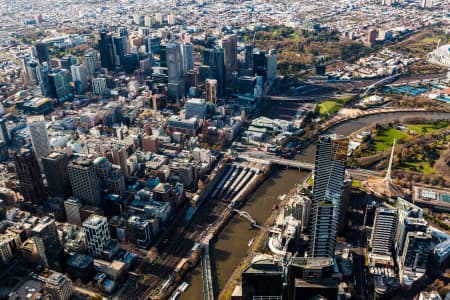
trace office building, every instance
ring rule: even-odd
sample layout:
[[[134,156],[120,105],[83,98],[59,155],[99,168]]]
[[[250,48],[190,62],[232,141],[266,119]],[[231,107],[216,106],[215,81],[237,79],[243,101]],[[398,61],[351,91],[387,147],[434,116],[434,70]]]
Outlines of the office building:
[[[67,219],[67,222],[80,226],[82,225],[80,213],[81,205],[82,207],[81,202],[78,198],[74,197],[70,197],[64,201],[64,206]]]
[[[14,154],[14,162],[16,170],[17,178],[19,181],[19,188],[21,193],[23,197],[26,202],[30,202],[36,204],[41,204],[45,198],[45,194],[44,187],[37,159],[33,151],[29,149],[22,148]]]
[[[250,264],[242,273],[242,300],[265,299],[281,300],[283,295],[283,287],[284,275],[282,266],[274,262],[274,258],[269,255],[262,254],[255,257]]]
[[[232,73],[238,71],[237,48],[237,38],[235,35],[231,35],[222,40],[222,47],[224,50],[225,77],[225,87],[230,90],[231,87]]]
[[[95,206],[99,206],[101,201],[101,184],[99,179],[96,175],[96,171],[94,165],[91,160],[82,158],[80,158],[69,163],[68,168],[68,172],[71,184],[72,189],[74,196],[78,197],[82,202],[84,204]]]
[[[113,41],[115,49],[115,56],[114,60],[116,66],[121,66],[119,65],[125,66],[123,59],[126,54],[128,54],[128,37],[125,35],[121,36],[115,36],[113,37]]]
[[[2,118],[0,120],[0,140],[4,141],[7,144],[9,144],[11,140],[10,134],[6,124],[6,120]]]
[[[37,42],[33,47],[33,54],[38,60],[41,65],[43,62],[47,62],[47,64],[50,60],[49,55],[49,51],[48,46],[46,43],[42,42]]]
[[[75,86],[75,90],[77,94],[81,94],[85,92],[87,88],[87,83],[88,73],[85,65],[77,64],[79,65],[73,65],[71,66],[71,70],[72,82],[73,80]]]
[[[277,52],[275,49],[271,49],[267,55],[266,56],[266,65],[267,63],[266,72],[266,76],[265,76],[268,81],[272,81],[272,80],[276,79],[277,69]]]
[[[41,239],[43,243],[47,259],[52,261],[57,259],[63,251],[61,243],[59,239],[56,227],[55,222],[52,218],[46,217],[41,219],[40,219],[39,223],[35,225],[32,229],[32,235]]]
[[[96,69],[97,63],[97,55],[96,51],[91,51],[94,53],[86,54],[84,55],[84,59],[83,64],[85,67],[86,72],[88,76],[88,78],[91,78],[94,74]]]
[[[185,108],[185,118],[187,119],[194,118],[204,119],[206,116],[206,103],[204,99],[200,98],[191,98],[186,101],[184,108]]]
[[[100,77],[101,78],[96,78],[92,79],[92,90],[93,94],[101,96],[102,95],[105,93],[107,86],[107,82],[106,78]]]
[[[69,163],[69,159],[65,153],[53,152],[46,156],[42,158],[42,162],[47,181],[48,187],[48,191],[51,196],[58,197],[66,198],[72,194],[70,179],[68,174],[67,167]]]
[[[433,4],[434,4],[433,0],[423,0],[422,3],[422,7],[425,8],[433,8]]]
[[[152,240],[153,231],[152,228],[152,222],[147,218],[143,216],[129,216],[127,227],[131,227],[126,231],[132,233],[130,236],[135,243],[138,248],[144,249],[148,249]]]
[[[416,280],[420,278],[425,274],[427,267],[428,260],[432,247],[432,238],[430,232],[409,232],[406,236],[404,249],[400,259],[400,271],[401,275],[400,278],[402,283],[408,285],[412,284]]]
[[[69,95],[71,91],[70,80],[70,74],[68,70],[64,69],[60,69],[53,72],[48,75],[48,79],[49,89],[50,93],[49,94],[50,97],[59,99],[65,97]]]
[[[0,237],[0,265],[9,263],[13,257],[14,256],[12,247],[11,246],[11,240],[9,236],[5,234],[1,234]]]
[[[111,70],[115,67],[114,61],[115,57],[115,52],[114,45],[111,33],[109,33],[106,29],[102,29],[100,32],[100,39],[98,43],[99,47],[101,66]]]
[[[213,79],[206,79],[205,83],[206,97],[206,102],[211,103],[216,103],[217,99],[217,80]]]
[[[87,219],[83,223],[83,227],[85,234],[86,244],[88,251],[89,255],[99,258],[102,257],[102,252],[110,242],[110,235],[108,227],[108,223],[106,217],[101,216],[93,214]]]
[[[125,178],[122,170],[119,165],[113,165],[109,160],[104,157],[97,157],[94,161],[97,177],[101,180],[103,188],[108,190],[113,193],[118,195],[122,195],[126,189],[125,182]],[[120,153],[116,153],[116,159],[120,159]],[[126,164],[126,159],[122,161]]]
[[[25,241],[22,245],[20,251],[21,249],[22,256],[27,263],[33,266],[38,266],[38,265],[46,267],[48,266],[47,259],[43,242],[41,238],[34,236],[32,236]]]
[[[120,166],[125,177],[129,177],[131,175],[130,174],[127,162],[128,157],[128,153],[126,148],[125,145],[120,144],[115,144],[111,150],[113,164]]]
[[[370,243],[371,253],[378,255],[385,256],[391,256],[393,244],[397,228],[397,211],[394,209],[390,209],[381,207],[377,209]]]
[[[50,68],[47,62],[44,62],[36,72],[36,74],[42,96],[47,97],[51,95],[50,88],[49,78],[48,76],[50,73]]]
[[[205,49],[203,52],[203,64],[210,66],[210,76],[209,78],[217,80],[217,94],[219,98],[224,97],[225,95],[225,70],[224,53],[224,49],[219,47],[215,47],[214,49]]]
[[[183,63],[183,71],[185,74],[189,71],[194,69],[194,60],[193,45],[190,43],[185,43],[183,44],[182,44],[181,48]]]
[[[69,300],[73,293],[73,289],[71,280],[64,275],[58,272],[53,271],[49,271],[49,273],[39,276],[39,279],[43,281],[45,285],[45,291],[50,295],[52,300]]]
[[[27,123],[30,133],[32,145],[35,154],[41,169],[43,171],[41,159],[49,154],[51,150],[49,141],[48,137],[47,126],[44,116],[40,115],[41,116],[27,116]]]
[[[334,255],[338,222],[339,220],[345,172],[345,164],[349,140],[343,136],[333,135],[328,135],[324,136],[320,136],[318,142],[315,161],[314,182],[312,199],[311,226],[311,238],[309,250],[309,256],[314,257],[333,257]]]
[[[286,299],[298,300],[307,299],[338,299],[338,279],[340,274],[335,273],[334,258],[293,257],[290,265],[288,266],[287,277],[288,296]]]
[[[178,101],[185,95],[184,86],[185,86],[184,81],[183,62],[180,45],[179,43],[172,41],[167,45],[166,53],[167,57],[168,79],[168,95],[169,99]]]

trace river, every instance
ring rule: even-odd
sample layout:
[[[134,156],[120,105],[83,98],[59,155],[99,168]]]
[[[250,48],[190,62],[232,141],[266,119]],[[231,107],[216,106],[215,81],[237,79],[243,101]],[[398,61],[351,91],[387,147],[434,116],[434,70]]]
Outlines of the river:
[[[248,222],[236,216],[235,215],[218,236],[212,248],[212,263],[215,268],[215,275],[214,282],[216,291],[223,289],[228,279],[234,270],[239,264],[246,254],[247,250],[248,241],[257,234],[257,230],[248,230],[249,226]],[[255,219],[260,224],[264,223],[270,214],[274,204],[278,202],[278,196],[286,193],[296,184],[302,182],[308,173],[290,169],[275,168],[271,174],[252,195],[242,209],[250,213]],[[386,123],[396,121],[400,121],[406,118],[417,117],[424,117],[430,120],[450,119],[450,113],[429,113],[425,112],[415,113],[400,113],[388,113],[369,116],[339,124],[326,132],[347,135],[362,128],[378,122]],[[181,295],[180,300],[203,299],[201,268],[199,264],[185,280],[191,285],[186,292]],[[296,156],[296,159],[313,163],[315,155],[315,145],[310,145],[300,154]]]

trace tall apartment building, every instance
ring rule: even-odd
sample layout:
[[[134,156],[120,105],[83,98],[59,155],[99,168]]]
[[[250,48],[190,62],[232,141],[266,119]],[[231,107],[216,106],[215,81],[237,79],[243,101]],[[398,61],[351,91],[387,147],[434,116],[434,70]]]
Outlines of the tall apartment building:
[[[397,210],[385,208],[382,207],[377,209],[374,222],[370,244],[371,249],[371,253],[378,255],[385,256],[392,256],[392,248],[397,228]]]
[[[69,68],[71,68],[71,74],[73,83],[74,81],[75,87],[75,91],[79,94],[81,94],[86,91],[87,87],[88,72],[85,65],[83,64],[76,64],[78,65],[73,65]]]
[[[66,154],[62,153],[53,152],[46,156],[42,158],[42,162],[48,185],[48,191],[51,196],[66,198],[72,194],[72,192],[67,167],[69,163],[69,159]]]
[[[342,136],[334,135],[320,136],[317,147],[315,165],[313,195],[312,194],[311,229],[311,243],[309,249],[309,256],[314,257],[333,257],[334,255],[338,223],[339,219],[345,172],[345,163],[347,154],[349,139]]]
[[[98,95],[103,95],[107,87],[107,82],[106,78],[100,77],[98,78],[96,78],[92,79],[92,90],[93,94]]]
[[[29,129],[31,138],[32,146],[40,167],[40,170],[43,171],[43,167],[42,164],[41,159],[49,154],[51,150],[48,135],[46,122],[44,116],[40,115],[41,116],[28,116],[27,120],[27,124]]]
[[[85,204],[96,206],[100,205],[101,199],[101,184],[99,179],[96,175],[96,171],[94,165],[91,160],[82,158],[80,158],[69,163],[68,167],[68,171],[73,193],[77,197]]]
[[[110,234],[109,232],[107,218],[105,217],[93,214],[87,219],[83,223],[83,229],[84,229],[87,248],[90,255],[96,257],[101,257],[104,249],[110,242]]]
[[[42,179],[39,168],[38,162],[35,155],[33,151],[29,149],[22,148],[14,154],[14,162],[16,170],[17,178],[19,181],[19,187],[20,191],[23,196],[25,201],[30,202],[37,204],[41,204],[45,197],[44,185]]]

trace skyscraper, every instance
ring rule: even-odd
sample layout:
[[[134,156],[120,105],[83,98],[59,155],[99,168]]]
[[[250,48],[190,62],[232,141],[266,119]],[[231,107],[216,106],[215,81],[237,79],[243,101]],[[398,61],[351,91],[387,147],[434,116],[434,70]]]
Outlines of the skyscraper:
[[[206,101],[210,103],[216,103],[217,99],[217,80],[213,79],[206,79],[205,83],[206,97]]]
[[[43,170],[41,159],[49,154],[51,150],[48,135],[46,123],[44,116],[41,115],[37,116],[28,116],[27,120],[27,124],[29,129],[31,138],[32,146],[40,167],[41,171]]]
[[[51,270],[47,277],[40,276],[39,278],[44,281],[46,291],[51,295],[53,300],[69,300],[73,294],[72,281],[64,275],[60,273]]]
[[[182,98],[185,94],[184,87],[184,82],[183,63],[181,51],[180,44],[172,40],[167,46],[166,52],[167,50],[168,78],[168,97],[172,100],[178,100]]]
[[[234,34],[225,38],[222,42],[222,47],[224,50],[225,77],[225,87],[230,90],[231,87],[232,72],[238,72],[237,49],[237,38]]]
[[[85,54],[84,57],[83,65],[85,66],[87,75],[88,75],[88,78],[91,78],[94,74],[96,69],[97,61],[96,55],[93,53],[88,53],[90,54]]]
[[[42,158],[42,162],[48,185],[48,191],[51,196],[66,198],[72,194],[71,188],[70,181],[67,169],[69,162],[69,158],[65,155],[67,154],[54,152]]]
[[[115,58],[114,60],[116,65],[119,66],[124,64],[123,58],[128,52],[128,45],[127,47],[128,40],[126,35],[122,35],[124,36],[115,36],[113,37],[113,41],[115,49]]]
[[[105,217],[93,214],[87,219],[83,223],[83,227],[85,234],[86,244],[88,252],[91,256],[97,257],[101,257],[103,249],[110,243],[110,234],[109,232],[107,218]]]
[[[184,43],[181,48],[183,61],[183,72],[186,73],[191,70],[194,69],[194,60],[193,47],[191,43]]]
[[[317,148],[314,176],[314,183],[312,199],[312,214],[311,243],[309,249],[309,256],[314,257],[334,257],[337,229],[339,219],[345,172],[345,164],[349,140],[343,136],[333,135],[327,135],[319,137]]]
[[[87,159],[80,158],[76,160],[69,163],[68,168],[68,172],[72,188],[73,193],[76,197],[80,198],[83,203],[88,205],[99,206],[101,199],[101,186],[100,181],[96,174],[95,168],[91,160]]]
[[[69,71],[66,69],[59,69],[61,70],[57,70],[52,73],[48,74],[49,94],[50,97],[57,98],[62,98],[66,96],[71,92],[70,79]]]
[[[114,50],[114,46],[111,34],[105,29],[102,29],[100,32],[99,48],[100,54],[101,63],[102,67],[104,67],[110,69],[110,70],[114,68],[114,61],[115,55]]]
[[[35,44],[33,48],[33,53],[34,55],[38,60],[41,65],[44,62],[49,62],[49,52],[47,43],[39,42]]]
[[[19,181],[19,187],[25,201],[30,202],[37,204],[41,204],[45,197],[44,187],[42,179],[39,168],[38,162],[32,150],[28,149],[22,148],[14,154],[14,161],[16,170],[17,178]]]

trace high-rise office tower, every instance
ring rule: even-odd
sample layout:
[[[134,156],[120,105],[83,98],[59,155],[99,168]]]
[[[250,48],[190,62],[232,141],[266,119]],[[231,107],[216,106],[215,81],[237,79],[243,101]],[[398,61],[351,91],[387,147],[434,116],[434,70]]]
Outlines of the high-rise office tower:
[[[217,99],[217,80],[213,79],[206,79],[205,83],[206,97],[206,101],[209,103],[216,103]]]
[[[91,54],[85,54],[84,57],[83,64],[85,67],[88,78],[91,78],[94,74],[96,69],[97,63],[96,55],[93,53],[89,53]]]
[[[129,176],[129,172],[127,162],[128,154],[126,149],[124,145],[115,145],[112,150],[111,148],[113,163],[120,166],[126,178]]]
[[[14,154],[14,162],[16,170],[17,177],[19,181],[19,187],[25,201],[30,202],[37,204],[41,204],[45,197],[44,187],[37,159],[33,151],[29,149],[22,148]]]
[[[397,227],[397,210],[393,209],[383,208],[383,207],[377,209],[375,216],[374,224],[370,243],[371,253],[378,255],[386,256],[390,257],[392,253],[392,249]]]
[[[194,60],[193,47],[191,43],[184,43],[181,48],[183,61],[183,72],[186,73],[191,70],[194,69]]]
[[[35,225],[32,229],[32,235],[35,237],[41,238],[43,242],[47,259],[51,261],[57,259],[62,252],[63,248],[59,239],[54,219],[47,217],[40,219],[39,223]]]
[[[312,211],[311,216],[312,220],[311,237],[309,252],[309,256],[314,257],[333,257],[335,249],[337,229],[339,219],[345,172],[345,164],[349,140],[343,136],[333,135],[319,136],[315,161],[314,182],[312,201]]]
[[[47,258],[45,252],[44,244],[42,239],[36,236],[32,236],[23,243],[21,248],[22,256],[26,262],[34,266],[40,265],[46,267],[48,266]]]
[[[182,98],[185,94],[184,87],[185,86],[184,82],[183,63],[180,45],[179,43],[172,41],[167,45],[166,53],[167,57],[168,79],[168,97],[172,100],[178,100]]]
[[[80,198],[83,203],[88,205],[99,206],[101,199],[101,184],[99,179],[96,175],[95,168],[91,160],[87,159],[80,158],[69,163],[68,168],[68,172],[72,188],[73,193],[76,197]]]
[[[85,65],[79,64],[77,65],[72,65],[71,67],[71,71],[72,81],[74,82],[76,93],[81,94],[86,91],[87,87],[87,81],[88,75],[87,70]]]
[[[99,48],[100,54],[101,63],[102,67],[104,67],[110,70],[114,68],[114,58],[115,60],[114,46],[112,36],[106,29],[102,29],[100,32]]]
[[[66,69],[61,69],[53,72],[48,75],[49,91],[50,91],[49,96],[55,98],[62,98],[66,96],[71,92],[70,79],[70,74],[68,70]]]
[[[86,244],[88,252],[91,256],[98,257],[102,257],[102,252],[106,246],[110,243],[110,234],[109,232],[107,218],[105,217],[93,214],[87,219],[83,223],[83,227],[85,234]]]
[[[244,61],[242,67],[244,69],[254,70],[253,69],[253,52],[254,48],[253,44],[247,44],[245,47],[245,54]],[[252,73],[251,75],[253,75]]]
[[[43,62],[45,63],[42,63],[40,68],[38,69],[36,74],[39,85],[41,91],[41,95],[45,97],[46,97],[51,95],[49,79],[50,68],[47,62]]]
[[[222,40],[222,47],[224,50],[225,77],[225,87],[230,90],[231,87],[232,73],[238,71],[237,48],[237,38],[235,35],[231,35]]]
[[[225,94],[225,72],[224,53],[224,49],[219,47],[215,47],[214,49],[205,49],[203,52],[203,64],[210,66],[210,76],[209,78],[217,80],[217,93],[218,97],[223,97]]]
[[[49,51],[47,43],[39,42],[35,44],[33,48],[33,53],[34,55],[38,60],[41,65],[44,62],[48,62],[50,61],[49,56]]]
[[[61,197],[65,199],[72,194],[69,175],[68,174],[67,167],[69,163],[69,159],[66,154],[54,152],[42,158],[42,162],[48,185],[48,191],[50,195],[57,197]]]
[[[126,54],[128,54],[128,46],[127,48],[128,39],[127,35],[123,35],[125,36],[115,36],[113,37],[113,41],[115,49],[115,57],[114,62],[115,60],[115,65],[119,66],[124,64],[124,63],[123,59]]]
[[[6,124],[6,120],[4,119],[0,119],[0,140],[4,141],[7,144],[9,144],[11,140],[10,134]]]
[[[37,116],[28,116],[27,120],[27,124],[29,129],[31,138],[32,146],[40,167],[40,170],[43,171],[42,163],[41,159],[46,156],[50,153],[51,149],[48,137],[47,126],[44,116],[41,115]]]
[[[275,49],[271,49],[268,54],[266,54],[267,65],[266,70],[266,79],[269,81],[276,79],[277,69],[277,52]]]

